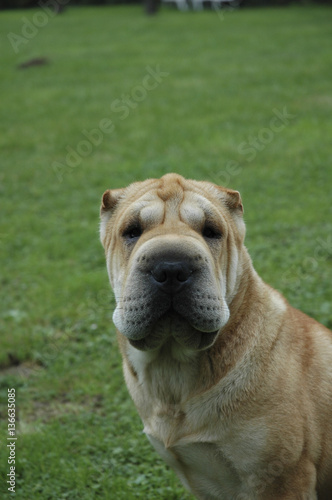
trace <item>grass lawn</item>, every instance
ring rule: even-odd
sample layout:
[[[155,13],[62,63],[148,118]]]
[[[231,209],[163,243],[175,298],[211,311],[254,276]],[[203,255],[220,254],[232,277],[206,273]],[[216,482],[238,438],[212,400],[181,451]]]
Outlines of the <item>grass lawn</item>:
[[[187,500],[191,498],[149,446],[123,381],[120,358],[111,321],[113,302],[98,234],[99,204],[103,190],[172,171],[197,179],[206,179],[240,190],[244,201],[248,247],[257,270],[266,281],[283,292],[292,304],[332,328],[332,271],[332,120],[331,67],[332,8],[314,7],[183,13],[167,8],[154,18],[145,17],[140,7],[98,8],[70,8],[63,14],[52,18],[36,10],[1,12],[0,66],[1,224],[1,329],[0,370],[2,402],[0,436],[1,498],[11,498],[7,488],[7,388],[16,388],[16,499]],[[18,69],[18,65],[39,56],[47,58],[47,64]]]

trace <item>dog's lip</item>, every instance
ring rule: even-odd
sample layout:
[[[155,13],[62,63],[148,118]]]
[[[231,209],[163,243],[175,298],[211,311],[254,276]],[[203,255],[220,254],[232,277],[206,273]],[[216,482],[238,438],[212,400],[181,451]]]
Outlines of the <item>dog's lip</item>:
[[[136,331],[134,335],[128,336],[127,337],[129,340],[138,341],[142,340],[153,334],[154,331],[157,327],[158,323],[162,323],[169,320],[171,321],[175,321],[179,320],[184,322],[192,329],[194,333],[205,335],[216,335],[220,329],[211,330],[204,328],[200,328],[196,326],[193,322],[182,314],[178,312],[172,301],[168,309],[156,319],[149,324],[144,330],[140,331]],[[179,328],[180,334],[176,336],[177,330],[176,325],[173,324],[171,328],[173,327],[173,331],[170,331],[170,336],[177,338],[181,338],[181,334],[182,328]]]
[[[204,335],[205,334],[215,334],[219,332],[219,329],[211,331],[206,329],[201,329],[194,325],[192,321],[182,314],[183,313],[178,312],[177,308],[173,306],[173,300],[172,303],[168,310],[157,320],[153,323],[155,324],[166,319],[171,315],[175,316],[174,317],[174,318],[178,318],[187,323],[194,331]]]
[[[202,334],[199,350],[202,349],[206,348],[205,347],[210,345],[213,344],[215,339],[219,333],[219,330],[216,330],[218,331],[208,333],[206,332],[201,332]]]
[[[153,333],[149,333],[148,335],[139,339],[128,339],[129,343],[135,348],[143,351],[150,350],[154,350],[159,348],[170,340],[171,340],[184,347],[190,348],[190,343],[185,341],[181,342],[181,336],[177,337],[172,336],[164,339],[164,341],[159,344],[158,342],[156,346],[152,341],[152,345],[149,345],[149,337],[153,338]],[[193,328],[200,337],[199,344],[195,347],[191,346],[193,350],[198,351],[203,350],[210,347],[214,342],[216,338],[219,333],[219,329],[213,332],[202,332],[198,330]],[[195,332],[192,334],[195,335]]]
[[[151,335],[151,342],[153,337],[163,337],[165,340],[170,337],[173,337],[181,343],[191,335],[200,334],[204,336],[215,336],[223,325],[218,320],[204,317],[199,314],[199,311],[188,304],[188,308],[180,304],[175,297],[169,297],[168,301],[161,301],[155,296],[155,306],[148,315],[141,313],[140,308],[137,309],[139,315],[124,321],[123,308],[117,307],[113,314],[113,321],[119,332],[123,334],[128,340],[137,341],[142,341],[147,337]]]
[[[154,332],[157,328],[158,323],[161,323],[170,319],[172,315],[174,320],[179,319],[187,324],[190,329],[191,327],[193,335],[194,333],[204,336],[215,336],[219,333],[220,329],[212,330],[214,331],[203,330],[198,328],[190,321],[185,317],[181,314],[177,312],[175,308],[171,305],[169,309],[150,325],[148,328],[141,332],[137,332],[135,336],[127,337],[129,341],[134,343],[143,341],[154,334]],[[176,327],[172,332],[171,326],[169,335],[165,335],[165,340],[170,337],[174,338],[176,340],[181,340],[182,336],[181,333],[183,328],[179,328],[179,334],[177,335]]]

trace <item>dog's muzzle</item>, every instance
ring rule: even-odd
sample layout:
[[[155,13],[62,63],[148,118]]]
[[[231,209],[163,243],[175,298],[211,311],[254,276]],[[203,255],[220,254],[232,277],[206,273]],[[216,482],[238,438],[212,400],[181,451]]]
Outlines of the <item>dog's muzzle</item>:
[[[181,244],[177,245],[166,243],[155,245],[150,249],[151,245],[147,245],[140,250],[131,264],[131,268],[123,287],[121,296],[113,316],[113,321],[120,332],[128,338],[135,347],[146,349],[159,346],[170,337],[174,338],[180,343],[194,345],[197,349],[201,344],[201,336],[206,336],[206,341],[211,341],[228,320],[229,314],[228,308],[221,294],[209,260],[196,248],[191,243],[186,246],[181,238]]]

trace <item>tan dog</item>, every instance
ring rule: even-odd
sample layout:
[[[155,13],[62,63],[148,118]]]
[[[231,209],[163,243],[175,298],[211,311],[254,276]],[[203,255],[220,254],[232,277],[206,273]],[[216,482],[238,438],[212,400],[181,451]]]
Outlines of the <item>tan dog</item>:
[[[103,196],[101,210],[101,240],[105,248],[108,272],[117,302],[113,317],[123,358],[126,383],[144,424],[144,430],[155,449],[177,473],[185,487],[201,500],[332,500],[332,334],[326,328],[290,306],[282,296],[263,282],[255,271],[244,244],[245,227],[242,216],[243,208],[239,193],[210,183],[187,180],[177,174],[168,174],[161,178],[135,183],[124,189],[106,191]]]

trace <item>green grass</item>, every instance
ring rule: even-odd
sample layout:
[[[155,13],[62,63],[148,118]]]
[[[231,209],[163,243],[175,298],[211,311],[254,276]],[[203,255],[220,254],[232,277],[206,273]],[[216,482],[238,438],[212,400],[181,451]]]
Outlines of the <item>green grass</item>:
[[[2,409],[1,444],[6,444],[6,399],[8,386],[17,388],[17,500],[38,499],[189,500],[174,475],[153,452],[141,431],[142,426],[123,383],[120,358],[111,321],[113,301],[107,278],[102,248],[98,240],[98,219],[100,196],[106,188],[123,186],[133,181],[174,171],[195,179],[207,179],[240,190],[244,201],[248,247],[257,270],[266,281],[283,292],[291,303],[331,327],[332,216],[331,201],[332,171],[331,23],[332,11],[329,7],[312,7],[224,12],[181,13],[165,9],[155,18],[145,17],[139,7],[68,9],[63,15],[53,18],[14,53],[6,33],[22,34],[23,16],[31,20],[37,11],[1,12],[0,80],[1,84],[0,125],[1,166],[0,177],[1,203],[1,348],[0,352]],[[98,128],[103,119],[112,120],[114,128],[84,157],[76,159],[76,168],[66,163],[67,147],[83,149],[84,131]],[[140,88],[148,70],[157,66],[166,73],[155,88],[145,92]],[[0,459],[1,475],[0,496],[6,499],[7,449],[2,445]],[[16,66],[34,57],[47,57],[50,64],[19,70]],[[285,108],[293,117],[286,123],[270,121]],[[116,108],[126,94],[135,96],[126,111]],[[258,138],[255,148],[248,151],[248,143]]]

